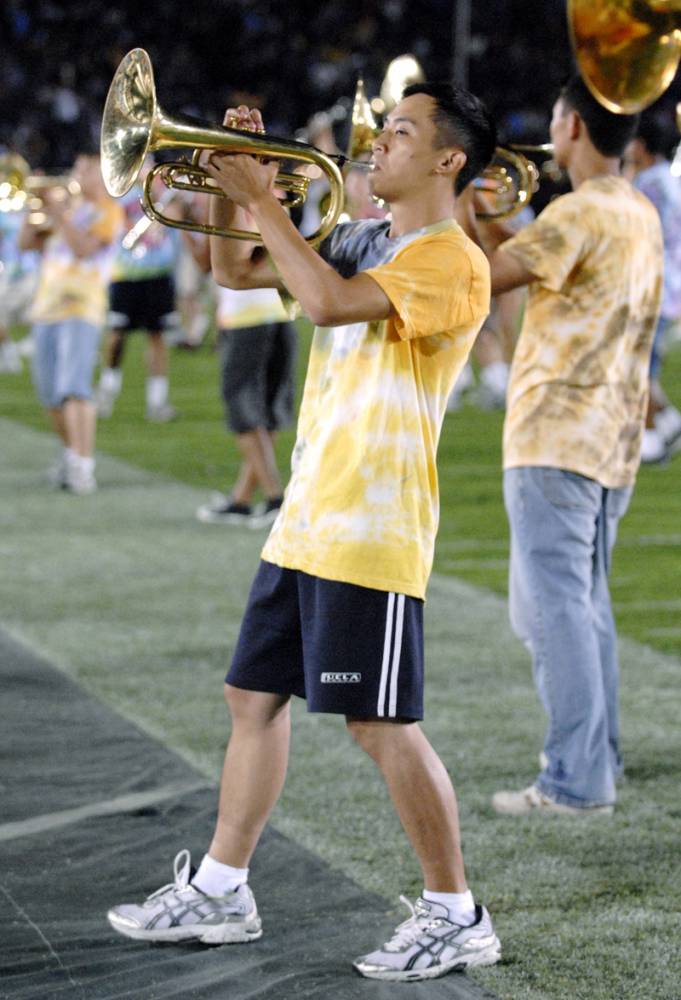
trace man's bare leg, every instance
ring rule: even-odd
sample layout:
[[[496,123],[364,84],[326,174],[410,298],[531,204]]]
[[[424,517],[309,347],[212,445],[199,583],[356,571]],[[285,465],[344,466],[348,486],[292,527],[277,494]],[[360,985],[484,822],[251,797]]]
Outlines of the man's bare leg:
[[[246,458],[242,461],[236,481],[231,493],[234,502],[239,504],[250,505],[254,494],[258,487],[258,479],[252,461]]]
[[[70,398],[65,401],[63,408],[63,417],[67,444],[77,455],[90,459],[94,453],[97,411],[94,403],[89,400],[83,399]]]
[[[249,691],[225,685],[225,696],[232,717],[232,731],[226,752],[221,781],[218,820],[208,854],[215,860],[236,868],[246,868],[268,818],[283,788],[288,762],[290,734],[289,696]]]
[[[446,769],[417,724],[370,720],[347,719],[348,728],[355,739],[381,770],[397,813],[422,869],[425,888],[434,892],[449,893],[464,893],[467,888],[461,847],[457,803],[453,787]]]
[[[49,420],[53,430],[60,439],[65,448],[69,446],[64,418],[63,407],[54,407],[47,410]]]
[[[271,499],[281,496],[282,490],[273,444],[273,435],[264,428],[256,428],[255,430],[236,435],[237,445],[245,462],[249,463],[257,480],[266,498]]]

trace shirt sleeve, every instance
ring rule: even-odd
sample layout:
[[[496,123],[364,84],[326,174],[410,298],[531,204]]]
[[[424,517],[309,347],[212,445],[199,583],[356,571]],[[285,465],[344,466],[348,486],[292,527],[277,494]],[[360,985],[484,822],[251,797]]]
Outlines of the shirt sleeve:
[[[410,244],[388,263],[364,271],[379,284],[390,300],[396,314],[391,320],[400,338],[406,340],[438,334],[448,333],[482,320],[488,314],[490,305],[490,283],[488,262],[480,250],[473,245],[468,250],[436,239]]]
[[[510,253],[521,261],[543,286],[554,292],[561,292],[568,277],[584,255],[588,247],[589,233],[585,218],[585,210],[576,201],[573,195],[564,195],[550,203],[535,220],[529,223],[518,233],[500,245],[500,251]]]

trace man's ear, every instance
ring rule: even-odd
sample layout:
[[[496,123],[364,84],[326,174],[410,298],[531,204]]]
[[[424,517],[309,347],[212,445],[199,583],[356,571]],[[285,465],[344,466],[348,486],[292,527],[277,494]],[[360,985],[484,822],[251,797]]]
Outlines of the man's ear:
[[[461,150],[447,150],[440,159],[436,168],[436,172],[450,175],[456,178],[467,162],[467,155]]]
[[[584,128],[584,124],[582,119],[578,112],[572,110],[568,112],[568,135],[571,140],[575,140],[579,138]]]

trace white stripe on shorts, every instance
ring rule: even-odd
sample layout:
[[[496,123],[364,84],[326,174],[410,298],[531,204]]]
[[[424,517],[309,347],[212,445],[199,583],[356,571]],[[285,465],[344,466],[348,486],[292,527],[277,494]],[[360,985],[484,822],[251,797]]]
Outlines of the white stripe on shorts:
[[[389,699],[387,715],[395,718],[397,710],[397,687],[401,654],[405,600],[405,596],[389,592],[388,597],[383,655],[377,707],[377,715],[383,718],[386,714],[386,693],[388,689],[388,680],[390,675]],[[393,650],[391,665],[391,646]],[[397,602],[397,608],[395,614],[395,606]],[[395,638],[393,645],[393,633]]]
[[[394,647],[392,665],[392,672],[390,684],[390,694],[388,716],[395,717],[397,713],[397,686],[400,664],[403,628],[405,600],[405,595],[401,594],[397,596],[397,614],[396,619]]]

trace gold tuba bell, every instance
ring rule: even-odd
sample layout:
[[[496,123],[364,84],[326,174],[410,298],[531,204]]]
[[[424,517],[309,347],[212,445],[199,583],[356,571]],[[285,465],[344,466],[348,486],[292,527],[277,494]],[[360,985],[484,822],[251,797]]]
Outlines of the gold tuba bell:
[[[596,99],[612,113],[633,114],[645,109],[666,90],[675,76],[681,54],[681,0],[568,0],[568,20],[572,44],[581,75]]]
[[[260,156],[315,165],[327,176],[331,190],[330,203],[317,231],[306,240],[315,246],[333,229],[342,210],[343,200],[343,179],[335,159],[312,146],[292,139],[284,139],[203,122],[186,117],[170,118],[159,106],[156,98],[152,65],[146,50],[138,48],[128,53],[119,65],[109,89],[102,120],[101,145],[102,172],[106,188],[113,197],[120,197],[133,187],[148,153],[162,149],[191,147],[194,151],[191,162],[158,163],[145,177],[141,206],[149,217],[167,226],[213,235],[260,242],[260,234],[238,229],[222,229],[206,224],[171,219],[156,209],[151,196],[151,187],[155,177],[159,175],[167,188],[224,196],[208,174],[199,166],[199,158],[203,150]],[[275,185],[294,197],[289,204],[299,204],[306,196],[309,178],[299,174],[279,172]],[[347,158],[339,156],[341,163]]]

